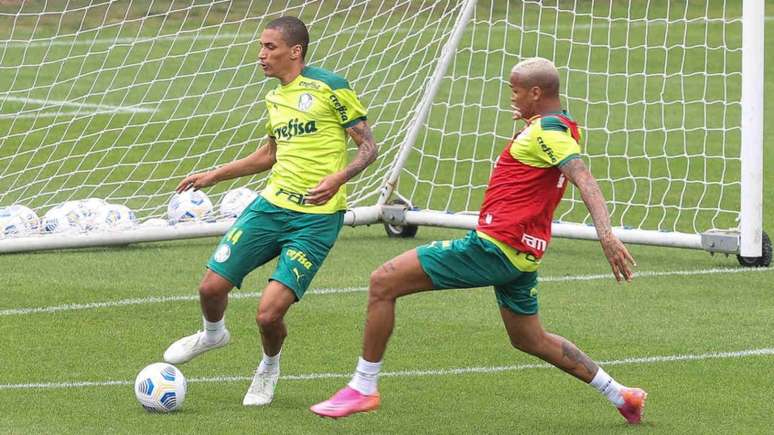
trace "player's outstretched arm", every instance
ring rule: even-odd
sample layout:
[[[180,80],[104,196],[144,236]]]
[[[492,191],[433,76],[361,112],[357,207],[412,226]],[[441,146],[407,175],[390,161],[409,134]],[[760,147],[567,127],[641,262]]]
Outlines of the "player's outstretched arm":
[[[182,192],[191,188],[198,189],[211,186],[221,181],[262,172],[271,168],[276,162],[276,141],[272,138],[267,136],[267,139],[261,147],[249,155],[241,159],[233,161],[227,164],[210,171],[201,172],[190,175],[182,180],[176,189],[178,193]]]
[[[617,281],[625,280],[631,281],[633,274],[631,267],[637,265],[626,248],[613,232],[606,204],[601,191],[595,179],[581,159],[574,159],[559,167],[567,179],[571,181],[579,190],[583,200],[589,210],[604,252],[610,264]]]
[[[322,179],[320,183],[314,188],[310,189],[306,198],[306,202],[313,204],[324,204],[338,192],[340,186],[359,173],[374,161],[375,161],[378,154],[378,147],[373,137],[373,135],[367,121],[363,120],[345,130],[358,146],[358,153],[353,159],[342,171],[328,176]]]

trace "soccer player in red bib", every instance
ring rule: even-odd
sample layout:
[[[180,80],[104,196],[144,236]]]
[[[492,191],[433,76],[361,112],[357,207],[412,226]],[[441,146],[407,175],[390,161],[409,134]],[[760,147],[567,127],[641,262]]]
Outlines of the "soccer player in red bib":
[[[564,193],[568,180],[577,187],[592,217],[603,250],[617,281],[631,281],[634,261],[625,247],[612,231],[606,204],[597,183],[580,157],[580,132],[575,121],[562,109],[559,94],[559,74],[551,62],[539,57],[519,62],[511,71],[510,80],[514,120],[523,119],[528,124],[507,145],[495,165],[481,208],[477,228],[463,239],[435,242],[406,252],[387,262],[371,274],[367,316],[362,354],[351,382],[329,399],[311,407],[312,412],[322,416],[337,418],[378,408],[380,401],[377,382],[388,340],[393,329],[396,298],[422,291],[493,286],[505,328],[513,346],[552,364],[595,388],[615,406],[630,424],[640,423],[647,394],[641,389],[622,386],[566,338],[544,331],[538,316],[537,289],[537,269],[550,240],[553,214]]]

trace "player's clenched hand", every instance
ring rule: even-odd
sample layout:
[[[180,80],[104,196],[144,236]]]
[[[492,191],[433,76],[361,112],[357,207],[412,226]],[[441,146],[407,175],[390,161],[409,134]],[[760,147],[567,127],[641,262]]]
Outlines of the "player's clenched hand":
[[[338,173],[323,178],[317,186],[309,190],[305,198],[305,202],[314,205],[320,205],[324,204],[334,196],[338,191],[341,185],[345,182],[342,176]]]
[[[609,233],[600,240],[605,254],[610,264],[615,277],[618,282],[624,279],[629,283],[633,277],[632,266],[636,266],[636,263],[622,242],[612,233]]]
[[[196,173],[188,176],[181,181],[177,187],[176,190],[177,193],[181,193],[192,188],[196,190],[216,184],[217,180],[215,178],[213,172],[206,172]]]

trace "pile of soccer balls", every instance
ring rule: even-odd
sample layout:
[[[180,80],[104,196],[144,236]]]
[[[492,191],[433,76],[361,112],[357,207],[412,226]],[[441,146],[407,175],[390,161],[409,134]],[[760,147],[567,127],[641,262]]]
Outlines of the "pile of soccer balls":
[[[18,204],[0,209],[0,238],[27,236],[42,233],[54,233],[61,234],[128,229],[137,226],[137,220],[134,213],[125,205],[110,204],[101,199],[94,198],[84,200],[74,201],[68,201],[53,207],[46,212],[42,219],[30,208]]]
[[[257,198],[256,192],[244,187],[231,190],[224,195],[219,205],[219,209],[216,214],[212,203],[204,192],[189,190],[172,196],[167,206],[167,219],[155,218],[148,219],[140,224],[134,212],[125,205],[112,204],[102,199],[95,198],[65,202],[50,208],[41,219],[31,208],[18,204],[0,209],[0,239],[41,234],[79,234],[93,232],[118,231],[141,227],[158,227],[196,222],[213,222],[219,219],[234,219]]]
[[[120,230],[133,228],[138,224],[134,212],[124,205],[111,204],[97,197],[84,200],[76,201],[69,201],[51,208],[44,216],[42,222],[42,230],[47,233],[73,233],[95,231]]]

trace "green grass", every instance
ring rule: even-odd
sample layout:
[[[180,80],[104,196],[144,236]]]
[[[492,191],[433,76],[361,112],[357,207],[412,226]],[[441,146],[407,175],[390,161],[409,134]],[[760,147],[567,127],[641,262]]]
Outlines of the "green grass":
[[[121,248],[0,255],[0,433],[247,433],[752,433],[766,433],[770,417],[771,355],[608,365],[606,370],[623,383],[645,387],[650,393],[645,425],[628,428],[610,405],[592,389],[552,368],[525,368],[502,372],[382,377],[383,407],[378,412],[339,421],[320,420],[306,409],[347,382],[361,348],[368,275],[385,260],[425,242],[462,236],[462,231],[422,228],[415,240],[388,239],[379,226],[346,228],[311,287],[352,290],[333,294],[309,294],[286,316],[290,333],[283,352],[283,375],[340,374],[338,378],[281,381],[274,404],[262,409],[245,409],[240,401],[250,381],[191,382],[183,410],[170,415],[147,415],[136,402],[130,385],[59,388],[8,388],[9,384],[120,381],[131,382],[142,367],[158,360],[168,343],[200,327],[199,305],[195,300],[151,303],[147,297],[193,296],[216,239],[139,244]],[[19,201],[42,211],[64,199],[96,196],[127,203],[143,217],[162,214],[171,190],[183,174],[232,160],[252,149],[263,133],[262,95],[273,85],[256,72],[254,37],[264,22],[259,2],[196,2],[197,7],[168,13],[188,3],[142,0],[93,6],[84,14],[8,17],[19,7],[0,5],[0,77],[0,94],[32,89],[27,97],[155,108],[155,113],[82,115],[32,120],[0,118],[0,206]],[[521,55],[557,56],[572,112],[586,125],[586,156],[608,197],[616,224],[662,229],[696,229],[733,225],[734,213],[697,210],[704,207],[738,210],[739,105],[660,103],[679,89],[679,80],[608,75],[606,71],[694,71],[706,67],[719,74],[722,59],[671,43],[705,41],[740,46],[739,26],[683,25],[602,29],[588,16],[666,16],[667,2],[653,2],[647,11],[637,4],[628,11],[617,2],[576,1],[577,15],[546,9],[538,16],[535,3],[496,2],[494,22],[525,24],[522,32],[484,25],[489,4],[483,0],[436,100],[428,122],[398,187],[420,207],[458,210],[477,209],[492,160],[512,131],[503,74]],[[554,240],[541,269],[541,317],[547,329],[568,337],[597,361],[773,348],[774,290],[772,271],[738,271],[734,257],[655,247],[630,246],[642,273],[631,285],[616,284],[612,277],[582,279],[610,272],[597,242]],[[315,60],[348,76],[368,105],[383,155],[365,177],[351,184],[352,199],[377,188],[402,139],[427,71],[421,69],[446,39],[420,34],[325,34],[324,29],[350,28],[359,20],[415,25],[450,11],[451,7],[428,10],[410,1],[388,19],[372,4],[361,15],[332,15],[328,5],[294,10],[311,23]],[[444,370],[455,368],[518,366],[540,362],[509,347],[490,288],[419,294],[399,301],[397,326],[386,357],[385,372]],[[180,367],[189,379],[250,375],[261,355],[254,319],[258,294],[275,267],[272,262],[252,273],[226,313],[234,343]],[[22,47],[1,41],[60,36],[62,42],[147,37],[201,28],[203,35],[239,35],[217,39]],[[705,87],[686,80],[686,99],[739,99],[738,79],[724,85],[713,75]],[[11,314],[6,310],[118,301],[139,298],[138,304],[48,313]],[[771,232],[774,219],[773,152],[766,155],[764,226]],[[582,42],[632,47],[647,41],[672,48],[601,51]],[[560,210],[563,219],[584,220],[583,206],[567,201]],[[39,107],[0,100],[2,115]],[[739,16],[735,1],[724,10],[712,3],[709,16]],[[592,102],[602,100],[643,100],[622,109]],[[683,3],[669,2],[671,19],[682,18]],[[212,199],[246,179],[209,189]],[[557,42],[535,29],[540,28],[580,43]],[[25,12],[45,10],[46,2],[28,1]],[[767,20],[767,47],[774,47],[774,27]],[[766,91],[772,96],[774,79],[767,66]],[[738,53],[726,53],[729,68],[739,63]],[[690,3],[687,17],[705,14]],[[414,45],[431,41],[429,50],[416,52]],[[507,48],[487,55],[478,51],[488,47]],[[720,158],[680,157],[703,152]],[[724,184],[699,186],[691,181],[704,180]],[[657,275],[675,271],[699,271],[695,274]],[[774,120],[771,110],[766,115],[767,133]],[[72,10],[91,3],[71,0]],[[673,178],[648,182],[645,176]]]
[[[335,294],[309,294],[286,316],[290,334],[283,351],[283,375],[340,373],[340,379],[282,380],[274,403],[265,409],[243,409],[240,401],[250,381],[191,383],[183,410],[173,415],[149,415],[136,403],[130,385],[2,390],[0,397],[0,432],[201,432],[318,433],[322,432],[435,433],[503,432],[570,433],[617,433],[631,431],[608,403],[592,389],[552,368],[458,375],[385,377],[380,382],[384,408],[376,413],[333,422],[316,418],[306,408],[339,388],[353,368],[360,348],[366,296],[364,291]],[[581,280],[573,277],[608,273],[606,263],[596,242],[555,241],[540,273],[547,278],[570,277],[568,281],[544,281],[540,286],[541,316],[548,329],[572,339],[597,361],[611,361],[634,357],[698,354],[774,347],[770,332],[774,316],[771,271],[642,277],[625,286],[611,279]],[[158,360],[169,342],[200,327],[198,302],[183,301],[45,313],[0,316],[0,348],[4,349],[0,384],[132,380],[141,367]],[[192,295],[216,239],[142,245],[118,249],[7,255],[0,258],[1,270],[10,271],[0,309],[53,306],[159,296]],[[635,431],[651,433],[765,433],[768,392],[774,385],[768,373],[770,356],[609,366],[607,370],[623,383],[642,386],[650,391],[646,423]],[[427,293],[399,301],[397,326],[386,357],[385,371],[442,370],[451,368],[512,366],[540,362],[509,347],[490,288]],[[429,240],[461,236],[462,232],[423,228],[416,240],[386,239],[380,226],[346,229],[314,282],[313,288],[365,287],[369,273],[386,259]],[[231,299],[226,318],[234,340],[229,346],[180,367],[188,378],[223,376],[250,376],[261,355],[254,318],[257,298]],[[632,246],[640,271],[701,270],[733,266],[733,259],[696,252]],[[271,263],[249,276],[241,293],[260,291],[274,267]]]

